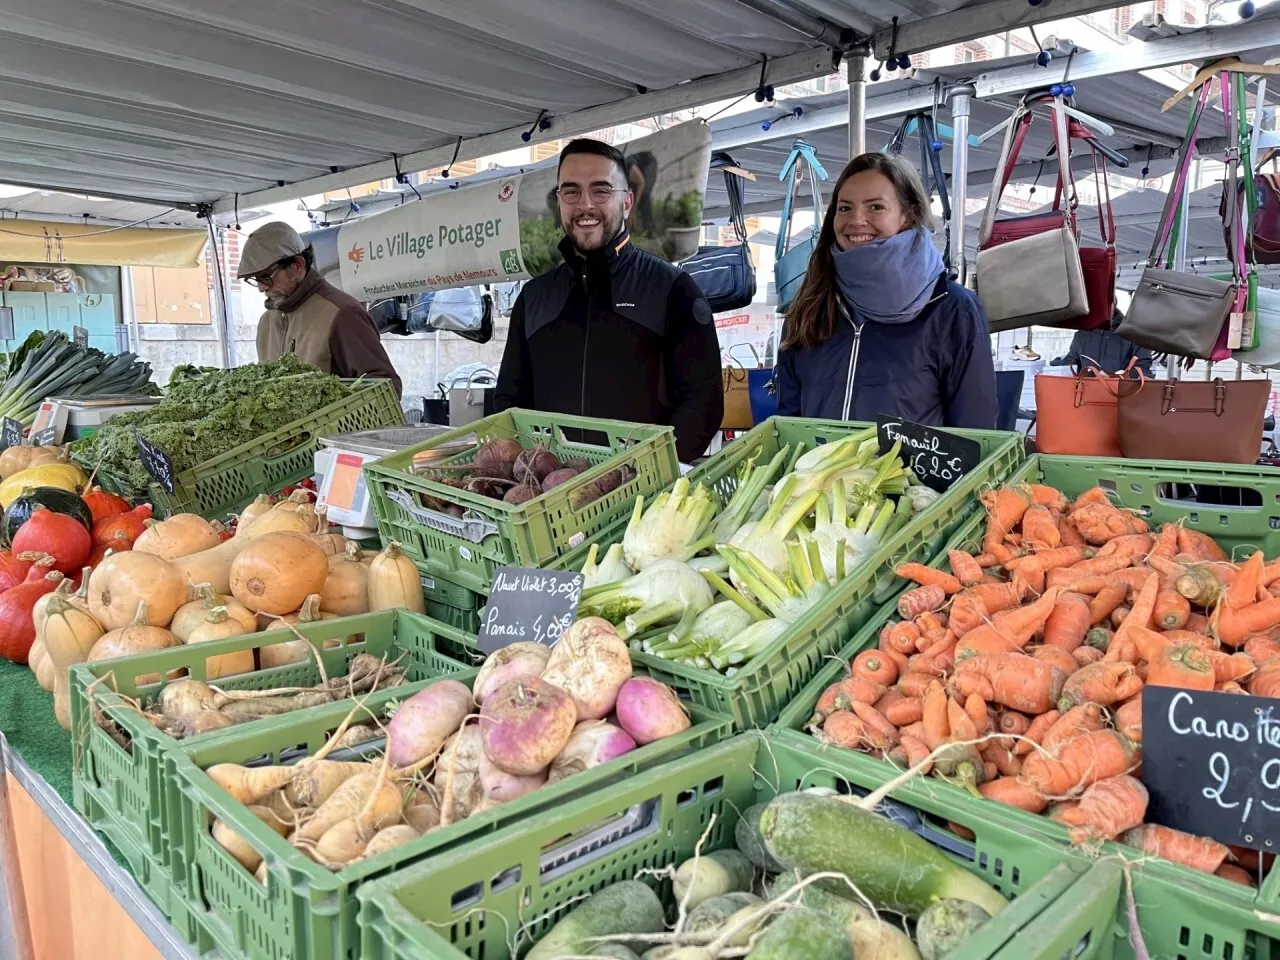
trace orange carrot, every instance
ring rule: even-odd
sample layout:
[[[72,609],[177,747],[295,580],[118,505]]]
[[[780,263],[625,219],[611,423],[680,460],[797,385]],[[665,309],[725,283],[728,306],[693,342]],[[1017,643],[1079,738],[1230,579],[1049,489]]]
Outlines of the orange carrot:
[[[1021,761],[1010,748],[1001,745],[995,742],[988,744],[983,753],[984,757],[990,760],[995,766],[998,773],[1001,777],[1015,777],[1021,772]]]
[[[905,620],[911,620],[923,613],[935,611],[941,608],[946,602],[947,595],[943,588],[935,584],[916,588],[908,591],[899,598],[897,608],[899,615]]]
[[[1211,625],[1208,617],[1200,613],[1193,612],[1188,618],[1187,622],[1184,629],[1188,631],[1208,636],[1211,632]]]
[[[1046,622],[1044,630],[1044,646],[1057,647],[1069,653],[1081,645],[1090,624],[1089,617],[1090,603],[1083,595],[1069,592],[1060,595]]]
[[[1074,573],[1084,576],[1105,575],[1117,572],[1132,565],[1132,558],[1127,556],[1112,555],[1110,556],[1098,556],[1091,559],[1086,559],[1071,565],[1069,569]]]
[[[1014,583],[984,584],[968,588],[953,598],[950,613],[949,627],[960,637],[983,624],[992,614],[1017,606],[1021,601],[1025,584],[1019,581]]]
[[[1187,562],[1182,558],[1166,559],[1153,555],[1148,558],[1149,565],[1158,572],[1166,584],[1170,584],[1194,605],[1208,608],[1215,604],[1228,583],[1234,580],[1234,567],[1206,562]]]
[[[986,703],[981,697],[972,694],[965,699],[963,706],[973,723],[978,735],[983,735],[991,731],[992,725],[992,719]]]
[[[1280,697],[1280,658],[1262,662],[1248,685],[1249,692],[1254,696],[1267,697]]]
[[[1079,664],[1070,653],[1060,647],[1044,645],[1031,650],[1031,654],[1036,660],[1047,663],[1060,669],[1068,676],[1079,669]]]
[[[958,661],[954,681],[957,692],[966,697],[975,692],[988,702],[995,702],[1018,711],[1030,714],[1041,714],[1054,707],[1068,678],[1061,670],[1018,652],[1008,653],[980,654]]]
[[[1069,510],[1072,513],[1090,504],[1098,504],[1111,505],[1110,497],[1107,491],[1100,487],[1095,487],[1081,493],[1070,505]]]
[[[854,675],[887,687],[895,682],[898,677],[898,669],[895,663],[886,657],[879,650],[864,650],[856,656],[852,662],[852,670]]]
[[[880,710],[888,721],[898,727],[902,727],[921,720],[923,715],[923,706],[921,697],[903,697],[893,703],[884,707]]]
[[[1008,710],[1004,710],[999,713],[996,719],[996,729],[1005,736],[994,742],[1007,749],[1012,750],[1016,749],[1017,741],[1013,738],[1026,733],[1030,726],[1031,722],[1029,718],[1023,714]]]
[[[1096,704],[1088,703],[1078,705],[1063,713],[1054,725],[1047,730],[1041,742],[1043,747],[1052,752],[1065,742],[1077,736],[1106,728],[1106,719],[1103,709]]]
[[[1253,637],[1245,643],[1244,650],[1250,657],[1260,664],[1268,660],[1280,657],[1280,640],[1265,636]]]
[[[978,730],[974,722],[961,703],[954,699],[947,699],[947,716],[952,739],[959,741],[970,741],[978,738]]]
[[[1101,623],[1109,617],[1114,610],[1124,602],[1128,594],[1128,587],[1121,583],[1109,583],[1098,592],[1089,606],[1089,621],[1091,626]]]
[[[1225,652],[1213,650],[1205,652],[1212,666],[1215,682],[1219,683],[1242,680],[1252,675],[1256,671],[1257,666],[1251,657],[1244,653],[1239,652],[1229,655]]]
[[[1178,526],[1167,523],[1161,526],[1149,555],[1148,563],[1152,557],[1160,559],[1172,560],[1177,552],[1177,536]]]
[[[1070,500],[1058,489],[1045,484],[1031,484],[1022,487],[1031,499],[1032,503],[1047,507],[1049,510],[1061,513],[1065,512],[1070,506]]]
[[[1136,744],[1142,743],[1142,696],[1140,692],[1138,695],[1127,701],[1117,709],[1114,715],[1114,721],[1115,729]]]
[[[1004,776],[979,785],[979,792],[988,799],[1036,814],[1043,812],[1048,802],[1032,789],[1013,776]]]
[[[1131,696],[1136,691],[1129,682],[1133,675],[1133,668],[1131,664],[1119,662],[1100,662],[1083,667],[1066,680],[1058,704],[1060,710],[1068,710],[1077,705],[1092,703],[1105,707]]]
[[[875,703],[885,693],[884,687],[861,678],[847,677],[827,687],[820,697],[815,708],[815,715],[811,723],[819,722],[829,714],[838,710],[848,711],[853,702]]]
[[[869,733],[873,733],[883,738],[890,743],[896,743],[899,736],[896,726],[881,714],[871,705],[866,703],[854,702],[851,709]]]
[[[945,615],[938,612],[926,612],[916,617],[914,621],[923,634],[927,634],[934,630],[945,629],[945,623],[946,619]]]
[[[1183,645],[1166,646],[1158,652],[1156,656],[1148,661],[1147,683],[1151,685],[1174,687],[1193,690],[1212,690],[1216,682],[1214,668],[1208,653],[1199,647],[1187,644]]]
[[[896,688],[906,697],[923,697],[930,683],[934,682],[936,678],[929,674],[906,672],[901,675]]]
[[[1167,587],[1161,589],[1157,596],[1153,613],[1156,624],[1162,629],[1180,629],[1184,627],[1191,613],[1190,602],[1173,588]]]
[[[1276,560],[1269,563],[1265,564],[1262,576],[1262,584],[1268,586],[1280,580],[1280,560]]]
[[[1237,682],[1233,681],[1226,681],[1216,684],[1214,688],[1215,692],[1225,693],[1239,695],[1249,695],[1247,690]]]
[[[1209,838],[1186,833],[1169,827],[1155,824],[1143,824],[1128,831],[1123,840],[1126,845],[1140,850],[1149,855],[1163,858],[1206,873],[1215,873],[1223,864],[1231,852],[1226,846]]]
[[[882,713],[891,705],[903,699],[903,696],[896,687],[889,687],[881,697],[872,704]]]
[[[983,572],[973,555],[967,552],[953,549],[948,551],[948,561],[952,572],[963,586],[971,586],[981,581]]]
[[[1125,773],[1099,780],[1085,789],[1077,807],[1063,813],[1062,822],[1068,825],[1070,839],[1073,845],[1099,839],[1110,840],[1143,822],[1149,801],[1148,791],[1139,780]]]
[[[1110,619],[1112,626],[1118,630],[1130,613],[1131,611],[1130,607],[1122,605],[1113,610]]]
[[[1147,533],[1147,524],[1131,513],[1119,509],[1109,503],[1091,503],[1071,512],[1071,519],[1088,544],[1101,545],[1116,537],[1131,534]]]
[[[1053,757],[1035,749],[1024,759],[1021,780],[1047,798],[1074,796],[1098,781],[1125,774],[1133,765],[1134,749],[1127,739],[1112,730],[1101,730],[1082,734],[1061,744]]]
[[[984,542],[984,550],[990,550],[989,543],[1000,544],[1010,533],[1014,532],[1031,503],[1030,495],[1011,487],[1006,486],[982,493],[979,498],[988,515],[987,530]]]
[[[1019,756],[1024,756],[1030,753],[1035,749],[1035,745],[1041,743],[1045,734],[1057,721],[1061,715],[1057,708],[1045,712],[1034,719],[1021,739],[1017,741],[1013,751]]]
[[[866,732],[860,720],[850,711],[837,711],[826,717],[822,727],[823,740],[840,747],[856,750],[868,743]]]
[[[1148,533],[1126,535],[1114,538],[1101,547],[1098,552],[1099,557],[1115,555],[1131,557],[1136,560],[1145,557],[1151,550],[1155,539]]]
[[[907,755],[907,763],[910,769],[925,762],[929,756],[931,751],[925,742],[914,736],[903,733],[900,744],[905,748]],[[921,774],[928,774],[932,766],[930,762],[921,768]]]
[[[925,741],[931,750],[935,750],[950,737],[951,731],[948,716],[948,700],[945,689],[941,683],[933,681],[925,693],[922,704],[922,720],[925,732]]]
[[[912,580],[922,586],[938,586],[948,595],[959,591],[961,587],[960,581],[952,575],[919,563],[902,563],[895,568],[895,574],[900,578]]]
[[[1242,646],[1250,637],[1260,634],[1280,625],[1280,599],[1274,598],[1269,600],[1234,609],[1224,602],[1215,608],[1211,621],[1215,634],[1222,643],[1232,647]]]
[[[1072,655],[1079,665],[1083,667],[1101,661],[1104,655],[1103,651],[1095,647],[1089,646],[1083,646],[1073,651]]]
[[[1180,527],[1177,534],[1179,553],[1186,554],[1198,560],[1213,561],[1226,561],[1230,559],[1223,549],[1212,538],[1201,532]]]
[[[961,638],[957,647],[957,659],[978,654],[1010,652],[1024,647],[1036,633],[1043,628],[1057,601],[1058,593],[1056,588],[1048,591],[1036,602],[1022,607],[999,612],[992,620],[968,632]]]
[[[1226,604],[1235,611],[1257,602],[1265,560],[1261,551],[1256,551],[1239,569],[1235,578],[1226,591],[1224,598]]]
[[[921,635],[920,628],[910,621],[903,621],[890,626],[886,635],[882,635],[882,649],[890,649],[907,656],[916,651],[916,643]]]
[[[1046,572],[1063,567],[1070,567],[1075,564],[1082,562],[1090,557],[1091,550],[1083,546],[1062,546],[1052,549],[1048,549],[1019,560],[1015,565],[1011,565],[1010,569],[1019,571],[1037,569]]]
[[[1063,517],[1058,522],[1058,526],[1061,545],[1065,547],[1085,546],[1085,541],[1069,517]]]
[[[1126,638],[1131,632],[1149,627],[1154,613],[1156,601],[1160,590],[1159,578],[1153,574],[1149,576],[1146,582],[1134,598],[1131,610],[1117,630],[1116,639]]]
[[[922,722],[918,721],[901,727],[900,734],[904,737],[914,737],[924,743],[924,727]]]
[[[1033,504],[1024,514],[1021,524],[1023,543],[1034,551],[1041,551],[1053,549],[1059,546],[1061,540],[1057,525],[1048,508],[1039,504]]]
[[[1247,887],[1253,887],[1255,886],[1252,876],[1246,871],[1240,867],[1233,864],[1223,863],[1215,872],[1216,876]]]

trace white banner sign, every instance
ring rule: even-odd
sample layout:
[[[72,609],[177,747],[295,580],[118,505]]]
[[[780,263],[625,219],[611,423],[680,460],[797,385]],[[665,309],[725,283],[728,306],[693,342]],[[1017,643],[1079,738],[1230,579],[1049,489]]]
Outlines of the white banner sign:
[[[341,225],[337,241],[342,289],[359,299],[370,300],[454,287],[527,279],[520,251],[520,229],[518,213],[519,176],[467,189],[438,194],[423,202],[408,204],[375,216]]]

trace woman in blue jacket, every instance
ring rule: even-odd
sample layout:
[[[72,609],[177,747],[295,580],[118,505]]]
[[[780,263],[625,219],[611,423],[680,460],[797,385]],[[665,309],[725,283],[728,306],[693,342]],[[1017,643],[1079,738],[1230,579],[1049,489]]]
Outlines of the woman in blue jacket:
[[[933,221],[923,185],[911,166],[896,157],[871,152],[854,158],[840,175],[801,289],[788,310],[777,374],[779,415],[869,421],[882,414],[933,426],[994,428],[997,416],[995,378],[986,316],[975,294],[947,278],[945,265],[931,238]]]

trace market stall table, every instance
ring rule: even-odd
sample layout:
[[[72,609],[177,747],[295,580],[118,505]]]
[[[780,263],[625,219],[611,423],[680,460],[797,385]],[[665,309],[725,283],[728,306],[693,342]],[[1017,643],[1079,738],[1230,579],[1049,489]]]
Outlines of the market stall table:
[[[0,667],[0,829],[0,956],[17,960],[128,957],[132,960],[194,960],[194,955],[86,821],[70,807],[71,757],[69,735],[53,721],[52,696],[39,688],[28,668],[5,662]]]

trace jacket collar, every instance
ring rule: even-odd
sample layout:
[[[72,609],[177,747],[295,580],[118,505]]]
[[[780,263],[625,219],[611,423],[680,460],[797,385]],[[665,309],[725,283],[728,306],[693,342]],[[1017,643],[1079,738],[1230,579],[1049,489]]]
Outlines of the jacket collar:
[[[624,224],[620,232],[601,250],[584,255],[574,246],[570,237],[566,235],[557,245],[566,263],[577,270],[583,267],[591,268],[603,263],[611,271],[631,252],[632,244],[628,229]]]
[[[296,310],[308,299],[318,291],[325,282],[323,278],[313,267],[306,274],[293,293],[278,304],[275,309],[282,313],[290,313]]]

